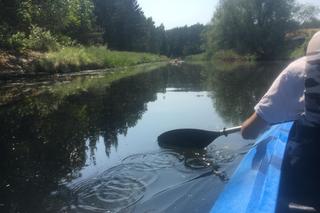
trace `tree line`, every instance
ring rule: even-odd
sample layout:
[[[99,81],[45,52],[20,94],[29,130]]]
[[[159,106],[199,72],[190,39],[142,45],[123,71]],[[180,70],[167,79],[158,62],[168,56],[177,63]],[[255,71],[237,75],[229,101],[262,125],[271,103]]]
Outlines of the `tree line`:
[[[286,49],[286,37],[288,33],[300,28],[320,28],[319,8],[309,5],[298,5],[295,0],[220,0],[210,24],[206,26],[199,24],[166,30],[163,25],[156,26],[152,18],[147,18],[136,0],[57,0],[53,1],[33,0],[0,0],[0,49],[15,50],[28,49],[44,51],[55,49],[64,46],[77,44],[88,45],[101,44],[105,45],[110,49],[127,51],[148,52],[177,57],[200,53],[206,51],[210,56],[222,50],[231,50],[241,55],[251,54],[263,59],[276,57]]]
[[[302,28],[320,28],[319,10],[316,6],[299,4],[294,0],[220,0],[219,4],[213,17],[206,35],[207,41],[207,50],[211,55],[220,50],[232,50],[239,54],[250,54],[254,55],[259,59],[271,59],[277,57],[282,54],[287,50],[288,40],[288,34]]]
[[[136,0],[57,0],[53,1],[33,0],[0,0],[0,49],[24,49],[45,50],[56,49],[60,46],[67,45],[71,45],[75,43],[87,45],[98,44],[105,44],[110,49],[128,51],[148,52],[172,56],[193,54],[200,51],[200,33],[205,26],[199,24],[194,26],[174,29],[166,31],[163,25],[156,26],[152,18],[147,18]]]

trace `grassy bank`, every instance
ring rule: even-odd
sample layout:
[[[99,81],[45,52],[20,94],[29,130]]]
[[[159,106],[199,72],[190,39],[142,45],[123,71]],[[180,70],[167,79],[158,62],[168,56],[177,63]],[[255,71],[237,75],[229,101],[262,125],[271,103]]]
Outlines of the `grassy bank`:
[[[285,45],[282,50],[273,60],[293,60],[298,58],[304,56],[308,43],[313,35],[318,31],[320,31],[317,27],[313,29],[300,29],[296,31],[287,34],[285,40],[286,40]],[[191,62],[200,61],[213,61],[233,63],[242,63],[253,62],[258,60],[256,56],[247,54],[248,55],[243,55],[236,52],[232,50],[219,50],[215,52],[209,51],[208,52],[195,55],[188,56],[184,59]]]
[[[199,53],[201,54],[190,55],[185,57],[184,60],[189,61],[206,61],[207,59],[206,54],[204,53]]]
[[[33,68],[34,71],[38,71],[52,73],[58,73],[75,72],[83,70],[91,69],[110,68],[130,66],[140,64],[154,62],[164,61],[169,60],[164,56],[147,53],[126,52],[118,51],[112,51],[105,48],[106,47],[68,47],[60,49],[61,50],[45,53],[37,62],[36,60],[35,65]]]
[[[256,61],[256,57],[253,55],[241,55],[232,50],[221,50],[212,54],[208,53],[203,53],[195,55],[188,56],[184,59],[187,61],[210,61],[227,62],[236,63],[249,62]]]

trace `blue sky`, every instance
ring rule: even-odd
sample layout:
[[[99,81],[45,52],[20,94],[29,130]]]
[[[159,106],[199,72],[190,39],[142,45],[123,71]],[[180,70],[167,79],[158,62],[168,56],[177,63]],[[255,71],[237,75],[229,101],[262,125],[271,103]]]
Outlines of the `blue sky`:
[[[158,27],[162,22],[167,30],[175,27],[194,24],[199,23],[205,24],[209,22],[213,16],[214,10],[219,0],[138,0],[138,2],[147,17],[152,17]],[[320,0],[298,0],[298,2],[303,3],[309,3],[314,4],[320,6]]]

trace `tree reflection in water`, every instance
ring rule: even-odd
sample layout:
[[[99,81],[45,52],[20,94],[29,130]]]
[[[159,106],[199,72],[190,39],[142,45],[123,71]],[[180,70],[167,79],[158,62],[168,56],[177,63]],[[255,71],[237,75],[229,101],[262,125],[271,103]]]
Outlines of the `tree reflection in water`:
[[[106,156],[110,156],[111,148],[118,146],[118,134],[125,135],[130,127],[134,127],[147,109],[146,104],[156,100],[157,93],[166,91],[166,88],[178,88],[185,91],[209,91],[212,95],[215,110],[226,120],[238,124],[252,111],[252,107],[268,86],[279,69],[280,65],[244,66],[226,69],[220,66],[210,65],[182,65],[181,67],[169,66],[118,81],[109,86],[105,85],[99,80],[94,88],[86,88],[75,93],[66,93],[62,95],[56,92],[47,92],[35,97],[27,97],[19,101],[7,104],[0,107],[0,201],[0,211],[23,212],[46,212],[45,198],[58,188],[62,181],[68,181],[78,177],[87,160],[87,149],[91,152],[89,156],[94,160],[97,140],[104,138]],[[79,81],[85,86],[86,79]]]
[[[219,113],[223,119],[227,122],[233,123],[233,125],[239,125],[253,112],[253,108],[263,95],[284,66],[284,63],[259,63],[255,64],[244,64],[235,66],[224,64],[207,65],[205,69],[208,71],[208,90],[212,92],[212,96],[215,110]]]

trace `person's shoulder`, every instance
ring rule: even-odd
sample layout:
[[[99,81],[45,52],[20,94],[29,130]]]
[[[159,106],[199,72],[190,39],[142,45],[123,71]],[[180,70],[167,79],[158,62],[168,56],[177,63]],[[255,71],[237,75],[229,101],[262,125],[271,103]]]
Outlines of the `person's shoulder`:
[[[299,58],[295,60],[288,65],[288,67],[294,67],[292,68],[297,67],[301,67],[299,66],[303,67],[305,66],[307,62],[307,58],[305,56],[300,58]]]
[[[306,57],[302,57],[300,58],[299,58],[289,64],[284,71],[286,73],[293,75],[304,75],[305,71],[306,64],[307,62]]]

